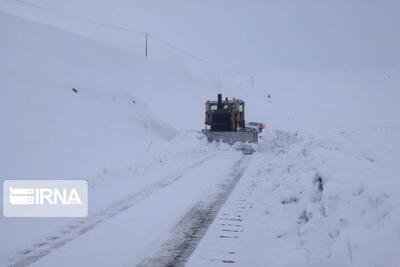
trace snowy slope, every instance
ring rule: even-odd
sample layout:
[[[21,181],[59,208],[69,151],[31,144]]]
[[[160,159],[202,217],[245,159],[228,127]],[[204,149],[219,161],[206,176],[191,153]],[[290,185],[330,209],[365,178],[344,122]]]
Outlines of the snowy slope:
[[[2,75],[1,84],[1,140],[3,149],[1,151],[1,175],[9,177],[53,177],[58,176],[73,177],[91,174],[99,170],[99,166],[106,168],[125,165],[132,159],[146,150],[151,140],[169,140],[175,132],[165,123],[159,121],[148,109],[143,99],[156,111],[156,116],[165,114],[167,104],[176,95],[169,92],[181,92],[182,97],[201,86],[212,88],[211,85],[172,68],[146,61],[142,58],[102,44],[46,26],[34,23],[1,13],[1,23],[2,41],[0,46],[2,57],[0,67]],[[171,116],[162,120],[175,124],[178,128],[182,127],[177,121],[186,126],[199,125],[201,115],[197,114],[198,121],[186,120],[186,116],[195,112],[189,110],[185,113],[170,108]],[[182,101],[182,108],[188,108],[188,102]],[[192,99],[196,98],[196,93],[192,93]],[[78,90],[76,94],[71,88]]]
[[[2,75],[1,86],[1,140],[3,148],[1,154],[1,177],[55,177],[61,175],[65,177],[77,177],[99,171],[98,166],[111,167],[129,163],[128,158],[143,152],[150,139],[165,140],[172,137],[173,130],[159,122],[155,118],[144,104],[115,83],[105,82],[112,78],[121,80],[119,70],[110,66],[117,61],[124,61],[125,54],[69,34],[65,34],[55,29],[23,20],[1,13],[1,24],[2,40],[1,47],[2,59],[0,66]],[[130,64],[127,59],[124,64]]]
[[[251,85],[251,80],[247,77],[235,77],[231,78],[238,85],[238,89],[233,90],[234,95],[241,96],[247,100],[247,119],[264,121],[269,129],[276,129],[296,131],[334,140],[339,140],[345,137],[356,147],[368,154],[395,175],[397,171],[397,160],[400,156],[400,120],[399,116],[400,94],[398,87],[400,80],[400,71],[396,69],[383,69],[370,67],[361,70],[333,71],[321,70],[317,72],[294,70],[287,70],[263,71],[254,75],[254,89]]]
[[[195,75],[218,80],[217,69],[214,64],[197,56],[174,42],[171,42],[169,38],[160,37],[159,33],[164,32],[168,32],[172,30],[171,25],[157,19],[154,15],[158,12],[153,9],[151,17],[142,12],[151,7],[152,3],[144,3],[127,1],[95,1],[57,2],[28,1],[20,0],[5,0],[0,7],[5,12],[12,14],[61,29],[110,45],[121,48],[134,54],[144,57],[145,53],[146,33],[148,38],[147,43],[147,51],[148,57],[154,61],[161,62],[168,65],[177,67],[184,71]],[[162,8],[162,12],[166,12],[175,10],[174,5],[167,5]],[[151,21],[144,23],[148,19]]]

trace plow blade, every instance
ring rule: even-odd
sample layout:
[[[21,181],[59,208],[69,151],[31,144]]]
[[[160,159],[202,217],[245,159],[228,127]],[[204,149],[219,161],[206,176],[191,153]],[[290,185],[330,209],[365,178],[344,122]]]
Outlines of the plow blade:
[[[258,141],[258,133],[256,130],[247,128],[245,129],[241,129],[237,131],[231,131],[223,132],[217,131],[203,130],[203,133],[207,136],[207,140],[210,142],[214,142],[215,141],[220,142],[224,142],[229,144],[232,145],[237,142],[242,143],[257,143]]]

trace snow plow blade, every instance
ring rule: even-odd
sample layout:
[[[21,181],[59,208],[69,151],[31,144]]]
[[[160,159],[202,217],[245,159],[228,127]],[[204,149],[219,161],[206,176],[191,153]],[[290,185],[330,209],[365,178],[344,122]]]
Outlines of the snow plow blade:
[[[247,128],[245,129],[239,129],[236,131],[217,131],[203,130],[203,132],[207,137],[208,142],[213,142],[215,141],[220,142],[224,142],[229,144],[232,145],[237,142],[242,143],[258,143],[258,133],[256,130]]]

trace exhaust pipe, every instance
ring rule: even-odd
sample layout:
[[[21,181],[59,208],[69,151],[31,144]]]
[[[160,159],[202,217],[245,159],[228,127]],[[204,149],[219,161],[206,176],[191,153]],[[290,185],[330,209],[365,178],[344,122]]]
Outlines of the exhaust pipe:
[[[217,108],[218,110],[222,110],[223,108],[222,98],[222,94],[218,94],[218,101]]]

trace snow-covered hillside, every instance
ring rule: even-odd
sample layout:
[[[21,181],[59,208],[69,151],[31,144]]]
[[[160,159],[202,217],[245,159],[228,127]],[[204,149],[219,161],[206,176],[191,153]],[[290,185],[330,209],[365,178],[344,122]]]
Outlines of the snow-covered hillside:
[[[296,131],[315,135],[334,140],[344,137],[362,150],[368,151],[379,163],[390,169],[395,176],[397,169],[397,160],[400,156],[400,120],[399,116],[400,94],[398,87],[400,80],[400,71],[396,69],[379,69],[370,68],[362,70],[334,71],[320,71],[316,72],[293,70],[264,71],[254,75],[254,88],[251,88],[251,80],[247,77],[236,77],[232,78],[239,89],[233,90],[233,94],[247,99],[247,119],[265,121],[268,129],[276,129]]]
[[[77,177],[90,174],[109,168],[125,166],[130,163],[132,158],[145,154],[150,142],[166,141],[172,138],[178,128],[196,126],[201,116],[202,100],[198,98],[198,109],[189,109],[191,102],[186,99],[196,99],[200,88],[214,89],[213,85],[177,69],[154,63],[124,51],[50,27],[1,13],[0,18],[0,29],[2,33],[0,70],[2,74],[1,85],[1,152],[1,176],[10,178],[23,177]],[[187,118],[192,115],[197,121]]]
[[[203,101],[199,96],[199,88],[214,91],[214,79],[205,80],[194,76],[183,70],[148,60],[134,54],[49,26],[0,12],[1,52],[0,71],[1,75],[0,86],[0,180],[10,179],[87,179],[91,188],[91,215],[132,193],[132,188],[140,189],[152,183],[165,171],[173,171],[185,161],[186,153],[171,160],[165,153],[173,148],[168,142],[175,138],[183,139],[177,132],[183,128],[196,127],[197,122],[186,118],[193,117],[200,121]],[[0,221],[2,240],[0,247],[0,265],[4,266],[11,255],[37,238],[48,235],[74,220],[68,219],[21,220],[1,217]],[[143,180],[148,169],[158,170],[159,174]],[[199,157],[193,152],[188,158],[189,162]],[[183,146],[187,152],[193,145],[192,141],[187,145]],[[198,109],[188,109],[197,101]],[[169,163],[167,169],[162,169],[165,162]],[[176,158],[182,158],[175,164]],[[173,104],[179,105],[176,109]]]

